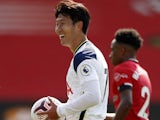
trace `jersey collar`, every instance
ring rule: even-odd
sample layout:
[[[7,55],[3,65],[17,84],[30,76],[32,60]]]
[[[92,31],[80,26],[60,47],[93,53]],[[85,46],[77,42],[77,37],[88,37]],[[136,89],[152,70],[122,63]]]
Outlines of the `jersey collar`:
[[[133,58],[129,58],[129,60],[137,63],[139,62],[137,59]]]
[[[84,45],[84,44],[88,41],[86,40],[84,41],[75,49],[74,54],[78,51],[80,47]]]

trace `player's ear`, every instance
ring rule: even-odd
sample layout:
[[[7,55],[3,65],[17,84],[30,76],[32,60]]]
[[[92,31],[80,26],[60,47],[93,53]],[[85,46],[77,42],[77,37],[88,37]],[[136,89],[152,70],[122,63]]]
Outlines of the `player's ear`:
[[[124,56],[126,53],[126,48],[125,47],[121,47],[120,52],[121,56]]]
[[[83,22],[82,21],[78,21],[76,24],[76,28],[79,30],[82,30],[83,26]]]

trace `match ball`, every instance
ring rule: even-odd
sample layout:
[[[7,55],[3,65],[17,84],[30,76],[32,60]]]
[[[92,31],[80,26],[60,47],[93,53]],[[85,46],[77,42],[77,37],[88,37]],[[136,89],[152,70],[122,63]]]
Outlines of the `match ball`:
[[[47,98],[49,97],[45,97],[38,99],[33,105],[31,109],[31,116],[32,120],[45,120],[47,118],[47,114],[45,115],[37,115],[38,112],[41,112],[49,110],[51,108],[49,99]],[[55,105],[57,105],[61,104],[61,102],[55,98],[54,97],[50,97],[50,98]]]

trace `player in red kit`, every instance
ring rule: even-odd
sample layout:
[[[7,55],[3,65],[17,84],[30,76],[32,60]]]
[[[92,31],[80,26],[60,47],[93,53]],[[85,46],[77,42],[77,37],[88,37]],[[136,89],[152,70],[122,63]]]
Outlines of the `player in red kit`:
[[[143,40],[137,30],[133,29],[126,28],[122,29],[116,30],[115,37],[112,41],[111,46],[111,51],[110,56],[109,56],[114,66],[114,71],[113,94],[113,101],[116,111],[115,113],[107,113],[107,115],[106,120],[149,120],[149,110],[150,100],[152,89],[150,79],[146,70],[140,66],[140,65],[136,57],[137,52],[142,45],[143,41]]]

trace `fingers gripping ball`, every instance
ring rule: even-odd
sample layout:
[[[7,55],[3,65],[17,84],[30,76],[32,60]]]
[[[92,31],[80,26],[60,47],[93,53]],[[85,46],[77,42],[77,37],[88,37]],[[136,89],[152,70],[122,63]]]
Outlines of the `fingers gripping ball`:
[[[32,120],[45,120],[47,118],[47,114],[45,115],[37,115],[38,112],[46,111],[50,109],[51,108],[50,104],[50,100],[49,102],[48,97],[44,97],[42,98],[41,98],[34,103],[31,109],[31,116]],[[54,104],[58,105],[62,103],[55,98],[54,97],[50,97],[51,99],[54,103]]]

